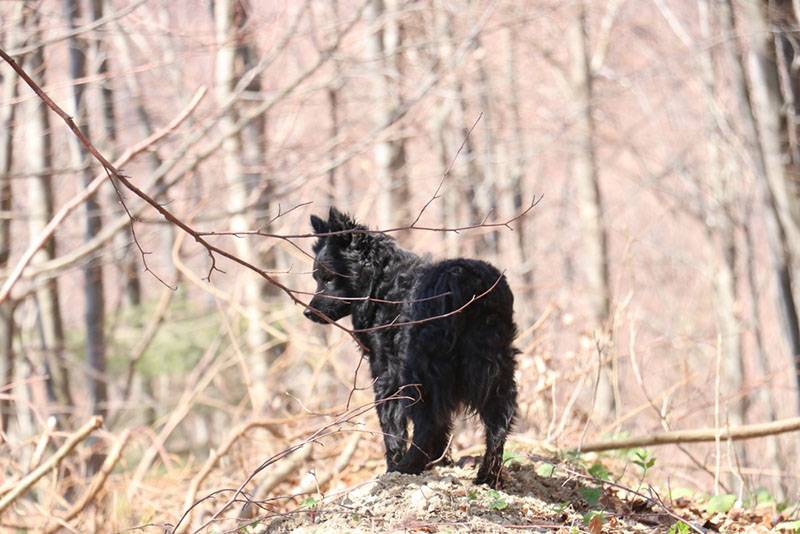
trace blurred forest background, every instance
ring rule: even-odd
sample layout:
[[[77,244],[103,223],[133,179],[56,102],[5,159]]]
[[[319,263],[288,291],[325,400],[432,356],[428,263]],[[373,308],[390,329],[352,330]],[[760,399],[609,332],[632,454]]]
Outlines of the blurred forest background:
[[[311,1],[15,0],[0,2],[0,46],[75,120],[91,142],[137,186],[214,245],[264,269],[288,289],[313,292],[308,217],[335,205],[375,228],[390,229],[403,247],[439,258],[462,255],[482,258],[505,270],[516,296],[521,397],[516,442],[568,448],[602,437],[759,423],[800,416],[800,190],[800,2],[788,0],[315,0]],[[204,247],[106,174],[57,115],[3,61],[0,74],[0,501],[99,414],[105,422],[51,473],[0,515],[4,526],[94,525],[101,530],[175,521],[194,500],[221,488],[237,487],[264,461],[302,439],[311,430],[339,421],[324,447],[304,447],[257,475],[247,487],[259,499],[342,484],[382,470],[382,444],[378,429],[372,409],[340,421],[343,411],[372,402],[371,381],[348,332],[304,321],[301,308],[266,278]],[[679,445],[655,449],[654,479],[704,492],[727,491],[746,497],[765,487],[776,499],[798,501],[800,436],[786,434],[741,443]],[[456,455],[483,443],[475,425],[467,421],[452,444]],[[500,224],[523,213],[539,195],[543,200],[508,228]]]

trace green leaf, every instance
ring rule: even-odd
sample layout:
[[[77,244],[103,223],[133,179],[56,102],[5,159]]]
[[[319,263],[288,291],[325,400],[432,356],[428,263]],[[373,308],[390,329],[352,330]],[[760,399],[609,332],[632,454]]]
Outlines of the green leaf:
[[[312,497],[308,497],[303,500],[300,504],[301,509],[302,508],[311,508],[315,507],[318,503],[318,500]]]
[[[542,463],[536,467],[536,474],[542,477],[546,477],[548,478],[552,476],[555,470],[556,466],[552,464],[548,463]]]
[[[490,499],[489,505],[491,509],[496,510],[502,510],[508,507],[508,504],[504,497],[496,490],[490,490],[487,495]]]
[[[583,487],[579,488],[579,492],[584,499],[590,506],[594,506],[598,503],[600,498],[602,494],[602,489],[598,487]]]
[[[678,521],[669,528],[668,534],[690,534],[690,528],[688,524],[682,521]]]
[[[763,488],[761,488],[756,491],[755,495],[755,499],[757,504],[768,504],[775,503],[775,500],[769,492],[769,491]]]
[[[780,523],[775,526],[776,530],[788,530],[796,532],[800,532],[800,520],[794,520],[792,521],[785,521]]]
[[[610,478],[610,473],[601,462],[595,462],[588,470],[589,474],[596,478],[608,481]]]
[[[736,496],[731,494],[719,494],[721,495],[714,496],[709,499],[706,505],[706,511],[713,513],[726,513],[731,509],[732,509],[736,501]]]
[[[560,514],[566,509],[569,507],[570,503],[566,502],[561,502],[557,504],[553,504],[552,507],[556,514]]]
[[[476,500],[478,495],[476,490],[469,490],[467,493],[467,499],[471,501]]]

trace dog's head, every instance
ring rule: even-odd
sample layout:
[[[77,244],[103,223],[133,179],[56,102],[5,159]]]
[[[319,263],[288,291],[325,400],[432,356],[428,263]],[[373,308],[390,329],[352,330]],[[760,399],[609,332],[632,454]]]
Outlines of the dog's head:
[[[352,299],[361,296],[357,290],[354,278],[354,273],[350,266],[352,262],[353,253],[364,238],[364,234],[356,230],[366,230],[366,227],[357,224],[352,218],[331,207],[327,221],[315,215],[311,216],[310,221],[314,231],[319,237],[313,248],[315,256],[313,276],[317,283],[316,293],[303,314],[310,320],[324,324],[329,322],[314,311],[319,312],[331,320],[338,320],[350,314],[352,310]]]

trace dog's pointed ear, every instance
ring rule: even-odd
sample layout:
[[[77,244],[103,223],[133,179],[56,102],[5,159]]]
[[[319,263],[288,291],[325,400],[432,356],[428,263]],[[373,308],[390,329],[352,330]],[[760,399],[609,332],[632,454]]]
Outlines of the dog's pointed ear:
[[[348,229],[355,226],[355,221],[351,217],[332,206],[329,211],[328,222],[330,228],[337,228],[333,231]]]
[[[315,215],[311,215],[310,222],[315,234],[328,233],[329,229],[328,223],[319,217]]]
[[[328,222],[327,224],[330,232],[342,232],[356,228],[356,223],[351,217],[334,207],[330,207]],[[348,246],[353,240],[354,234],[348,232],[333,236],[341,245]]]

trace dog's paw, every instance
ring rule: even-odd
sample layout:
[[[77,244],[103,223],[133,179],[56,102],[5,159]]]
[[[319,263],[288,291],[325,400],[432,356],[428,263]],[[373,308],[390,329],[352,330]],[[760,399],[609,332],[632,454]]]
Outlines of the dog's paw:
[[[405,464],[401,463],[394,467],[396,471],[404,474],[417,475],[421,474],[425,470],[425,465],[417,463],[411,464]]]

